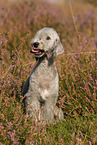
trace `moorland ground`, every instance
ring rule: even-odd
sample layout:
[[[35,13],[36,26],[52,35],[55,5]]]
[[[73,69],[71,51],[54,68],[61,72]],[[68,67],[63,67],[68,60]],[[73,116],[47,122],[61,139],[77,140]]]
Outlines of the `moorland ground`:
[[[97,56],[97,6],[96,1],[76,1],[71,3],[65,3],[61,5],[53,5],[45,2],[29,0],[27,1],[14,2],[5,0],[0,0],[0,51],[1,55],[0,58],[1,69],[0,82],[1,80],[0,87],[1,88],[0,95],[0,144],[4,144],[9,145],[9,144],[16,145],[29,144],[27,145],[37,144],[41,145],[42,144],[48,145],[49,144],[61,144],[67,144],[65,145],[74,144],[87,144],[92,145],[97,143],[96,117],[97,111],[96,113],[97,80],[96,66]],[[31,121],[27,121],[27,114],[24,114],[21,93],[22,86],[32,70],[36,62],[33,55],[30,52],[30,43],[31,39],[39,29],[44,27],[53,27],[58,33],[61,39],[62,43],[64,47],[64,53],[57,58],[56,63],[59,75],[59,95],[57,103],[57,106],[62,108],[64,115],[64,120],[55,122],[50,124],[43,125],[39,120],[35,125]]]

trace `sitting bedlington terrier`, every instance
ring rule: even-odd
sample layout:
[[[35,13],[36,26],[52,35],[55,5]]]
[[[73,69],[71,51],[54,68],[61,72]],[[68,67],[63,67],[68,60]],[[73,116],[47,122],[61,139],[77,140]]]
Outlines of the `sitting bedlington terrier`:
[[[37,120],[37,115],[39,120],[41,115],[42,120],[52,122],[58,115],[59,119],[63,119],[63,114],[62,110],[57,107],[56,104],[58,96],[58,74],[55,63],[56,56],[62,53],[63,53],[64,50],[59,37],[56,31],[52,28],[43,28],[37,32],[35,36],[31,41],[31,45],[32,47],[30,51],[32,54],[33,52],[37,62],[30,75],[25,82],[23,87],[22,94],[20,95],[24,96],[25,94],[25,99],[24,101],[26,110],[28,113],[28,118],[31,118],[33,115]],[[39,113],[38,114],[38,115],[35,114]]]

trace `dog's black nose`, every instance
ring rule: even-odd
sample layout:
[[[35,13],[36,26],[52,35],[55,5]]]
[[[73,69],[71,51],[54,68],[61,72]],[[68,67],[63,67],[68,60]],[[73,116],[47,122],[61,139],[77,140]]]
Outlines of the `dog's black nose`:
[[[32,44],[34,45],[34,47],[36,48],[40,45],[38,44],[40,43],[36,42]]]

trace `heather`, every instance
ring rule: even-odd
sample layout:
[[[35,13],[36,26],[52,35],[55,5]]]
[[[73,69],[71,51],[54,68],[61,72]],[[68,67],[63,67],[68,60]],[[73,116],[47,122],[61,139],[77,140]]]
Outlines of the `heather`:
[[[50,144],[67,144],[65,145],[74,144],[87,144],[92,145],[97,143],[97,123],[96,118],[97,114],[96,107],[97,102],[96,98],[97,94],[97,71],[96,73],[97,66],[96,61],[97,63],[97,9],[96,2],[91,1],[80,1],[69,3],[65,3],[61,5],[54,5],[50,4],[40,1],[35,1],[31,0],[14,2],[5,0],[1,0],[0,3],[0,54],[1,52],[0,61],[1,66],[0,89],[1,87],[0,94],[0,144],[24,145],[43,144],[47,145]],[[30,43],[31,39],[37,31],[44,27],[51,27],[55,28],[59,35],[61,39],[64,49],[65,53],[57,57],[56,63],[59,75],[59,95],[57,103],[57,106],[62,108],[64,115],[64,121],[57,121],[51,124],[43,124],[41,120],[36,123],[27,120],[27,114],[24,113],[21,92],[24,83],[36,63],[34,56],[30,52]]]

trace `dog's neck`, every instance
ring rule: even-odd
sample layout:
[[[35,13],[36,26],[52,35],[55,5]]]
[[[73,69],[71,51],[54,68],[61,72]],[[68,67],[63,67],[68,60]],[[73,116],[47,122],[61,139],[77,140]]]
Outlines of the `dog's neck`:
[[[31,74],[35,71],[36,71],[37,77],[42,77],[46,79],[49,79],[49,75],[52,80],[55,76],[56,76],[57,72],[55,61],[55,59],[52,55],[52,57],[47,58],[49,57],[44,57],[43,59],[43,57],[38,59],[37,63],[33,69],[31,73]]]
[[[43,57],[38,59],[38,64],[42,63],[46,63],[48,66],[49,67],[53,65],[55,65],[55,58],[52,54],[51,56],[47,55]]]
[[[39,62],[35,65],[40,67],[37,67],[37,68],[36,72],[38,73],[36,73],[38,77],[42,77],[41,76],[46,79],[50,77],[52,80],[56,75],[57,71],[55,63],[55,61],[52,57],[50,58],[44,58],[43,60],[37,61]]]

